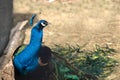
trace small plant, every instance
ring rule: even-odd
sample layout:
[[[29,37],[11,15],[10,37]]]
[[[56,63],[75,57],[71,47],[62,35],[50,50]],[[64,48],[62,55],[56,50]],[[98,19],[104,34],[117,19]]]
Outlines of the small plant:
[[[83,72],[79,78],[81,78],[80,80],[84,79],[87,80],[92,80],[94,79],[89,79],[83,74],[85,73],[90,74],[94,76],[96,76],[103,79],[104,78],[108,76],[113,70],[115,68],[112,68],[116,65],[117,61],[111,58],[111,54],[112,56],[115,51],[114,49],[110,48],[106,45],[105,47],[101,47],[98,45],[96,45],[95,49],[90,51],[86,50],[83,50],[80,45],[75,46],[65,45],[66,46],[56,45],[55,46],[53,49],[54,52],[58,53],[58,55],[59,55],[69,62],[71,65],[75,66],[75,67]],[[65,65],[63,69],[71,71],[69,69],[65,68]],[[66,75],[70,77],[72,76]],[[60,66],[59,64],[58,68]],[[62,66],[62,63],[61,64]]]

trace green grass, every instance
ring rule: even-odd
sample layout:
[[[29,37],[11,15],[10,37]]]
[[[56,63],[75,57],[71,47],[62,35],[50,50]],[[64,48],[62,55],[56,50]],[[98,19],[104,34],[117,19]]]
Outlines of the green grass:
[[[114,69],[114,68],[116,65],[117,61],[112,58],[111,56],[114,55],[115,51],[114,49],[110,48],[106,45],[105,47],[101,47],[98,45],[96,45],[95,49],[90,51],[89,49],[89,51],[81,48],[82,47],[78,45],[76,46],[64,45],[66,46],[55,45],[53,49],[53,51],[57,53],[62,57],[68,61],[71,65],[73,65],[84,72],[98,77],[100,79],[102,78],[103,79],[109,75]],[[87,79],[84,75],[83,73],[81,76],[82,80],[83,78],[87,80],[91,80],[89,79]]]

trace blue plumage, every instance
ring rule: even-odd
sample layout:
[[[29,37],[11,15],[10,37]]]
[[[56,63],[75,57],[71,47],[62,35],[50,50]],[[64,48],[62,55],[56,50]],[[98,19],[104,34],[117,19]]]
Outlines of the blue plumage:
[[[33,14],[32,17],[31,16],[29,23],[31,27],[33,25],[33,21],[36,16],[36,14]]]
[[[30,42],[25,48],[25,49],[16,56],[15,57],[13,61],[15,66],[20,73],[24,74],[32,70],[34,70],[38,65],[39,67],[37,52],[38,54],[38,50],[40,49],[42,42],[43,32],[43,28],[48,25],[48,22],[44,20],[41,20],[32,28],[31,33],[31,37]]]

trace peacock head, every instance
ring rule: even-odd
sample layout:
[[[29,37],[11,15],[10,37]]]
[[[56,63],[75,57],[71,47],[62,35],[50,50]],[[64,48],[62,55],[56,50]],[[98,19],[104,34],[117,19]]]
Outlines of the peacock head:
[[[38,23],[39,30],[40,29],[42,29],[48,25],[48,22],[45,20],[40,20]]]

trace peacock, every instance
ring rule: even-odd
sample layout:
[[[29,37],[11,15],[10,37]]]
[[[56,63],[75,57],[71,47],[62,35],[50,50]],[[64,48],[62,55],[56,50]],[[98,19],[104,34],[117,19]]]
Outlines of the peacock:
[[[20,52],[18,53],[20,54],[14,55],[14,57],[13,62],[15,67],[21,74],[25,74],[33,70],[38,66],[39,66],[38,59],[39,59],[38,54],[37,54],[40,49],[42,44],[43,32],[43,28],[47,26],[48,24],[49,23],[45,20],[42,20],[38,21],[38,23],[32,28],[31,32],[31,36],[29,44],[25,46],[23,50]]]

